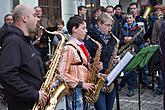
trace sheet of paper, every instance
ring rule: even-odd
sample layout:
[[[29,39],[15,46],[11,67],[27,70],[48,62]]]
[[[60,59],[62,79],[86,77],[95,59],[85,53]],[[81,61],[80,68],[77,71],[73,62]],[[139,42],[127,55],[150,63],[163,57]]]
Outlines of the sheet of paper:
[[[107,77],[108,82],[107,85],[107,86],[111,84],[115,79],[118,75],[118,74],[122,72],[123,70],[131,60],[133,57],[133,55],[129,52],[128,51],[125,55],[115,67],[109,74]]]

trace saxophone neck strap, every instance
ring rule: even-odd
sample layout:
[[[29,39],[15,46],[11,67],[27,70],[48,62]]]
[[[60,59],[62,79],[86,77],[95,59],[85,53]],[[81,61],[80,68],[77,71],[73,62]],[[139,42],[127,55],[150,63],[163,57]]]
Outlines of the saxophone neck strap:
[[[81,61],[80,62],[72,63],[70,64],[73,65],[82,65],[85,66],[89,71],[89,69],[88,65],[83,63],[83,59],[80,53],[80,52],[74,45],[70,44],[65,44],[73,47],[76,49]]]

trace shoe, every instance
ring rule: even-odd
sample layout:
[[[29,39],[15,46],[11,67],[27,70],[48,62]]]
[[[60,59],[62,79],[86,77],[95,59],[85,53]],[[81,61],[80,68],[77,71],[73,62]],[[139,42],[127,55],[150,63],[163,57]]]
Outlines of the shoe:
[[[127,94],[127,96],[131,97],[132,96],[134,95],[134,90],[129,90]]]
[[[162,95],[163,94],[162,90],[158,89],[155,89],[154,93],[152,94],[157,95]]]

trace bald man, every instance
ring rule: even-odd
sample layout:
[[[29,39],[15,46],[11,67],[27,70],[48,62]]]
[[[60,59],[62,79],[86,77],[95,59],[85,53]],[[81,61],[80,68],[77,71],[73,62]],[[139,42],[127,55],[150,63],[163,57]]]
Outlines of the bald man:
[[[2,44],[2,47],[0,57],[0,61],[4,63],[0,63],[0,79],[1,83],[4,87],[6,90],[6,94],[8,106],[8,110],[27,110],[32,109],[33,106],[35,102],[39,101],[41,105],[45,105],[47,101],[48,97],[43,91],[40,91],[41,84],[42,84],[44,80],[43,76],[44,76],[43,64],[40,57],[35,49],[31,44],[31,38],[28,34],[33,33],[36,31],[37,18],[35,10],[31,7],[26,5],[19,5],[17,6],[16,6],[13,12],[14,25],[10,26],[7,30],[2,33],[0,33],[0,37],[6,37]]]

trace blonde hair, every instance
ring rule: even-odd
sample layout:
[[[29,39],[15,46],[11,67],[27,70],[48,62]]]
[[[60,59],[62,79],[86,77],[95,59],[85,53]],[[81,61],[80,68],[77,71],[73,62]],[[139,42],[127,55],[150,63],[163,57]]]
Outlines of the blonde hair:
[[[114,22],[115,22],[113,18],[109,13],[105,12],[104,12],[100,14],[97,19],[97,22],[99,22],[103,24],[104,23],[107,21],[113,22],[111,23],[114,24]]]

